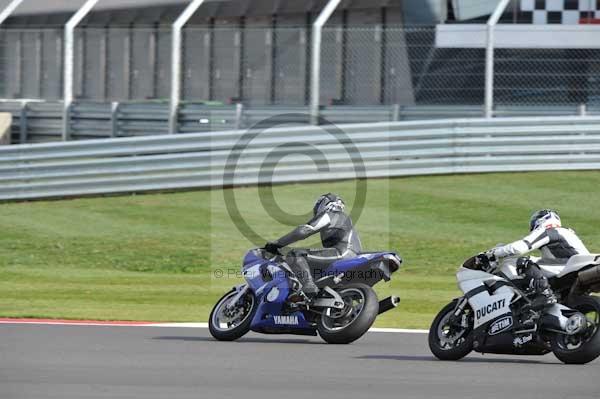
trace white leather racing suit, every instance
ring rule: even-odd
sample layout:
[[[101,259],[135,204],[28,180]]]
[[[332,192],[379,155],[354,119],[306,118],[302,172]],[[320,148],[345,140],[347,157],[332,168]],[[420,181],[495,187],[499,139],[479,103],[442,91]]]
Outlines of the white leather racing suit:
[[[539,249],[541,253],[541,258],[538,263],[547,264],[565,263],[569,258],[575,255],[582,254],[589,254],[588,250],[573,230],[561,227],[557,227],[547,228],[541,227],[532,231],[529,235],[522,239],[509,244],[492,249],[491,251],[496,258],[502,258],[510,256],[520,256],[528,253],[534,250]]]
[[[552,305],[556,299],[548,281],[540,269],[539,264],[548,265],[558,264],[562,265],[567,263],[568,259],[575,255],[582,254],[589,254],[588,250],[572,229],[558,227],[546,228],[542,226],[532,232],[524,238],[513,243],[495,248],[488,252],[499,258],[514,256],[520,256],[537,249],[541,251],[541,258],[516,264],[518,273],[524,277],[529,287],[538,293],[538,303],[544,306]]]

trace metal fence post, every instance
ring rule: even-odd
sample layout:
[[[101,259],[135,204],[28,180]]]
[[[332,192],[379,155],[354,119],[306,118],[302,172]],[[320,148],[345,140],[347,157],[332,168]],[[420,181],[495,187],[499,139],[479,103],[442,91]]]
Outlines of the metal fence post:
[[[394,121],[395,122],[400,120],[401,107],[400,104],[394,104],[392,107],[392,121]]]
[[[43,98],[43,92],[42,88],[43,84],[43,46],[42,48],[43,32],[37,32],[35,39],[36,58],[35,69],[35,77],[37,93],[38,98]]]
[[[182,67],[181,63],[182,55],[182,43],[181,36],[183,27],[197,10],[203,4],[205,0],[193,0],[176,20],[172,27],[172,59],[171,90],[169,117],[169,134],[177,134],[178,126],[179,105],[181,96],[181,77]]]
[[[236,117],[235,128],[236,130],[240,130],[242,128],[243,124],[243,116],[244,108],[242,103],[237,103],[236,106]]]
[[[14,81],[14,93],[19,97],[23,97],[23,86],[24,64],[24,43],[23,32],[19,32],[17,37],[16,46],[17,51],[15,55],[16,64],[15,69],[16,75]]]
[[[70,103],[63,108],[63,122],[62,141],[66,141],[70,140],[71,136],[71,113],[73,104],[72,100]]]
[[[28,135],[27,116],[28,102],[24,100],[21,104],[21,107],[19,115],[19,143],[23,144],[27,143],[27,138],[28,140],[27,133]]]
[[[329,0],[328,4],[324,8],[313,25],[312,40],[312,44],[311,79],[311,88],[310,117],[311,123],[315,125],[318,124],[319,117],[320,95],[320,74],[321,58],[322,36],[322,28],[338,6],[341,0]]]
[[[485,68],[485,97],[484,114],[486,118],[493,118],[494,94],[494,34],[495,28],[504,11],[510,2],[510,0],[501,0],[493,13],[487,23],[486,61]]]
[[[118,115],[120,103],[115,101],[111,103],[111,136],[109,137],[118,137],[119,126],[118,125]]]
[[[63,122],[62,137],[63,141],[68,141],[70,137],[70,109],[73,102],[74,70],[74,31],[77,26],[90,11],[99,0],[87,0],[77,12],[69,20],[65,26],[64,47],[64,83]]]
[[[132,62],[132,38],[131,25],[127,29],[123,39],[124,56],[123,65],[123,74],[124,82],[123,86],[124,94],[124,98],[129,100],[132,96],[131,84]]]
[[[0,13],[0,26],[5,21],[24,0],[12,0]]]
[[[108,99],[108,80],[109,82],[108,73],[108,28],[102,28],[101,33],[99,45],[99,87],[100,89],[99,98],[105,101]]]

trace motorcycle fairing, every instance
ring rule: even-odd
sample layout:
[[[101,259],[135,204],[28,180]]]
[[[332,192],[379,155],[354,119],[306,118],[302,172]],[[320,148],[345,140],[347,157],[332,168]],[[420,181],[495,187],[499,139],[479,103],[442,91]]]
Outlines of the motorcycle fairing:
[[[304,314],[299,311],[286,314],[280,314],[281,308],[280,304],[265,302],[261,304],[256,313],[251,324],[251,330],[255,332],[266,334],[288,334],[309,335],[316,336],[317,334],[314,325],[307,321]]]
[[[299,311],[293,312],[286,311],[284,307],[286,300],[290,294],[290,283],[282,269],[272,270],[277,268],[269,264],[269,269],[274,272],[272,281],[264,281],[255,292],[259,305],[251,323],[251,330],[256,332],[265,333],[288,333],[303,334],[315,335],[315,328],[311,323],[307,321],[303,313]],[[262,279],[261,274],[254,279]],[[254,280],[252,285],[256,286],[256,280]]]
[[[398,270],[403,260],[391,252],[382,252],[380,253],[362,253],[356,257],[337,261],[332,264],[325,270],[325,274],[335,276],[347,273],[350,274],[343,279],[346,282],[361,282],[372,286],[381,280],[388,281],[391,279],[391,275]]]
[[[591,254],[589,255],[576,255],[571,257],[568,261],[564,267],[556,277],[561,278],[568,274],[579,271],[584,268],[591,265],[596,265],[600,264],[600,255],[596,254]]]
[[[477,352],[482,353],[529,355],[543,355],[549,352],[548,348],[540,338],[536,332],[516,333],[514,328],[515,318],[511,308],[509,308],[507,313],[500,311],[500,315],[483,322],[477,327],[474,328],[474,333],[475,341],[479,344],[473,349]],[[493,328],[498,325],[509,318],[510,322],[499,327]],[[500,289],[507,292],[511,287],[504,286]]]
[[[489,334],[489,327],[506,316],[502,316],[483,325],[479,329],[475,330],[475,337],[479,344],[474,350],[480,353],[507,354],[516,355],[543,355],[549,352],[548,348],[535,332],[531,332],[520,334],[514,334],[513,329],[494,335]]]
[[[272,260],[262,258],[258,250],[250,250],[244,258],[243,274],[248,285],[253,292],[259,304],[250,326],[252,331],[270,334],[281,334],[290,333],[304,335],[316,335],[315,327],[307,320],[302,312],[298,311],[294,312],[284,309],[285,302],[290,294],[290,281],[288,277],[290,271],[285,263],[278,263]]]
[[[505,354],[524,355],[543,355],[549,353],[550,349],[535,331],[531,331],[516,333],[514,327],[514,315],[511,310],[511,313],[494,318],[474,329],[474,342],[478,343],[474,347],[474,351],[481,353]],[[492,327],[508,318],[512,319],[510,324],[496,332]]]
[[[514,328],[507,328],[497,334],[490,330],[493,325],[510,316],[514,320],[514,315],[510,306],[512,300],[517,293],[505,279],[499,276],[485,272],[461,267],[457,274],[459,288],[463,291],[474,313],[474,334],[479,344],[475,351],[483,353],[536,355],[542,355],[548,353],[549,349],[540,339],[536,332],[530,332],[523,334],[515,334]],[[556,304],[543,313],[542,320],[542,325],[545,329],[564,330],[571,310],[563,305]],[[510,263],[505,263],[502,267],[502,272],[506,275],[514,275],[514,271],[508,267],[514,266]],[[524,337],[531,338],[526,343],[521,345],[517,344]],[[583,265],[586,260],[578,263]]]
[[[463,291],[474,313],[474,330],[489,322],[500,318],[512,313],[510,307],[511,301],[515,294],[514,290],[510,286],[503,284],[506,281],[502,278],[486,272],[464,268],[461,268],[457,274],[459,288]]]

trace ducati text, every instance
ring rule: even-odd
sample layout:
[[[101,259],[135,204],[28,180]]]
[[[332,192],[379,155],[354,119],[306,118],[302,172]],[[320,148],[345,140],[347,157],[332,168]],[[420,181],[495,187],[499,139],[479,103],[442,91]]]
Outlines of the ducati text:
[[[476,317],[479,319],[484,317],[498,310],[503,308],[505,305],[506,301],[505,299],[501,299],[481,308],[476,310]]]

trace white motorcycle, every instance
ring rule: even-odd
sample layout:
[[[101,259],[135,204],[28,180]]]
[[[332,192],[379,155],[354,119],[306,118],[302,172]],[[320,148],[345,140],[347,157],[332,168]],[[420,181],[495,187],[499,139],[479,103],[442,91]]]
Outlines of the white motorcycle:
[[[600,255],[575,255],[564,265],[539,265],[557,297],[559,302],[541,311],[532,310],[531,303],[536,294],[527,289],[528,282],[517,273],[517,258],[506,258],[500,263],[485,263],[481,257],[472,257],[463,264],[457,274],[458,285],[464,295],[445,306],[434,319],[429,334],[429,345],[433,355],[442,360],[459,360],[471,352],[522,355],[544,355],[551,352],[561,361],[568,364],[584,364],[592,361],[600,355],[600,298],[591,294],[600,291]],[[483,270],[494,270],[492,274]]]

